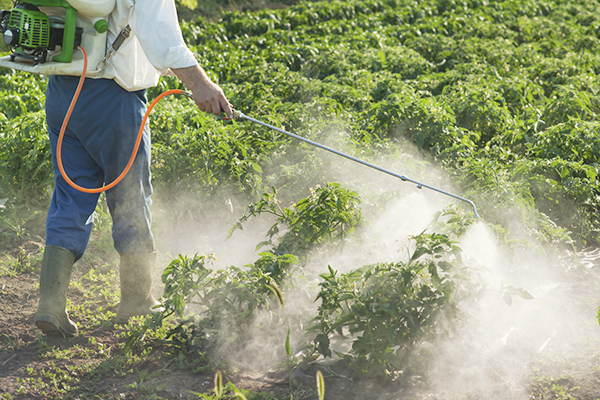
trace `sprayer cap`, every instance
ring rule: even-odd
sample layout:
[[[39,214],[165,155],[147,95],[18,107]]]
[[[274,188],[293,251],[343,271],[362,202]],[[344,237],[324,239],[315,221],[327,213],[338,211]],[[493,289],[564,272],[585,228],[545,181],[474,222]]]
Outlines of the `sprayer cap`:
[[[102,19],[99,19],[94,25],[95,30],[99,33],[103,33],[107,31],[108,29],[108,24],[106,20]]]

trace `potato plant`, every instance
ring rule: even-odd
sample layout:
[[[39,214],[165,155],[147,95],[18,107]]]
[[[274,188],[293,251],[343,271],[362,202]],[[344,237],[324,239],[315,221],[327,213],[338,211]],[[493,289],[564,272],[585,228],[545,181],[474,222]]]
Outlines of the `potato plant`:
[[[361,199],[355,192],[343,188],[338,184],[330,183],[325,186],[310,190],[310,196],[302,199],[295,203],[290,207],[282,207],[275,188],[271,192],[264,193],[262,199],[248,207],[248,211],[230,231],[228,237],[232,235],[235,229],[243,229],[243,222],[247,221],[249,217],[267,213],[278,217],[267,233],[268,240],[258,244],[257,249],[268,244],[273,248],[269,251],[275,255],[292,254],[304,260],[315,246],[323,244],[343,246],[344,242],[363,221],[360,207]],[[275,276],[279,277],[283,272],[278,270]]]
[[[321,275],[320,291],[316,297],[321,303],[312,329],[316,333],[313,350],[326,357],[332,357],[331,337],[334,333],[352,340],[351,350],[346,353],[335,352],[345,359],[353,369],[355,378],[378,376],[390,379],[400,378],[405,381],[416,375],[427,376],[427,366],[436,342],[446,337],[460,325],[460,314],[456,306],[463,300],[475,295],[477,288],[475,282],[468,277],[467,269],[461,262],[461,251],[446,235],[424,233],[413,238],[414,248],[407,262],[368,265],[345,274],[339,274],[330,267],[329,272]]]

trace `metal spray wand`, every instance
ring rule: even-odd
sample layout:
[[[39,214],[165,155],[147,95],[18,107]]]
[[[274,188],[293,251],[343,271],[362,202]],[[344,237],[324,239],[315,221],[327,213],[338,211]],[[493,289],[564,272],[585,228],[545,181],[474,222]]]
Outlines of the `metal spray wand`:
[[[233,119],[242,118],[253,122],[274,130],[314,146],[350,160],[366,166],[408,182],[416,184],[419,189],[424,187],[459,200],[468,203],[472,206],[475,219],[479,218],[476,207],[473,201],[457,195],[419,182],[411,179],[403,175],[398,174],[357,158],[308,139],[286,131],[264,122],[248,116],[239,111],[235,110],[233,114]]]

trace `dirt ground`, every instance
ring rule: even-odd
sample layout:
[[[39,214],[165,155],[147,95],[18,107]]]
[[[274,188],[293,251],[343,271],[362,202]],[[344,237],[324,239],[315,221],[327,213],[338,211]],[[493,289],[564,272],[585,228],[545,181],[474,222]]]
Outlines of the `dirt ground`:
[[[70,366],[92,361],[86,358],[77,359],[73,358],[59,361],[49,360],[43,355],[46,348],[54,348],[62,350],[88,344],[91,337],[98,343],[102,343],[109,352],[125,341],[117,335],[122,331],[100,327],[90,331],[83,330],[83,335],[71,338],[42,337],[33,324],[33,320],[39,296],[37,287],[38,273],[32,273],[24,276],[2,278],[0,297],[0,379],[0,396],[11,395],[14,399],[46,398],[35,394],[35,390],[20,395],[21,380],[31,377],[30,369],[41,370],[53,362],[59,367],[66,368]],[[195,398],[187,391],[205,392],[213,386],[213,376],[187,370],[169,371],[160,377],[153,377],[153,382],[146,382],[162,389],[156,395],[166,399]],[[139,374],[132,373],[122,377],[114,377],[95,382],[86,381],[85,393],[95,393],[104,398],[138,398],[130,385],[138,380]],[[282,383],[280,379],[272,379],[242,375],[235,380],[251,390],[276,392],[286,388],[287,382]],[[151,357],[144,365],[138,365],[137,369],[147,371],[160,370],[163,366]],[[70,290],[71,301],[75,303],[82,295]],[[79,388],[73,388],[77,392],[84,392]]]
[[[119,348],[127,339],[125,327],[108,323],[86,325],[85,321],[77,320],[81,334],[73,338],[43,337],[33,325],[38,296],[39,264],[30,272],[0,277],[0,398],[11,399],[71,398],[78,399],[96,398],[109,399],[166,399],[199,398],[189,391],[205,393],[213,388],[213,376],[199,368],[177,368],[165,355],[160,345],[146,351],[135,364],[119,365],[118,356]],[[571,331],[558,332],[552,340],[564,343],[569,334],[581,333],[581,329],[589,331],[592,350],[585,354],[578,352],[570,358],[553,351],[544,359],[529,364],[517,380],[507,378],[502,370],[490,365],[474,374],[486,375],[497,386],[496,390],[482,392],[475,387],[457,395],[455,389],[419,387],[408,389],[378,382],[354,382],[334,366],[320,365],[326,380],[326,399],[439,400],[470,399],[495,400],[512,399],[516,400],[527,399],[545,400],[554,399],[600,400],[600,347],[593,349],[600,334],[597,323],[570,327]],[[316,399],[314,370],[302,371],[296,368],[293,372],[295,385],[291,396],[287,373],[268,373],[252,371],[238,371],[227,377],[239,388],[262,394],[253,398],[276,399]],[[587,278],[564,286],[559,290],[571,290],[580,297],[580,306],[588,314],[597,308],[600,265],[595,262],[584,271]],[[72,305],[91,302],[82,288],[70,288],[69,295]],[[498,355],[508,366],[514,354],[506,351]],[[77,280],[85,271],[77,271],[73,279]],[[91,356],[85,349],[91,349],[96,353]],[[61,371],[66,375],[60,378]]]

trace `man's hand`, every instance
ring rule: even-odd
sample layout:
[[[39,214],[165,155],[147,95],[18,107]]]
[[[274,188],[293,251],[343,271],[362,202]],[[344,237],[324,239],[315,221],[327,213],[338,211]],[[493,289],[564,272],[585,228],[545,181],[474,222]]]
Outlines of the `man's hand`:
[[[210,79],[204,70],[198,65],[192,67],[172,69],[173,73],[191,90],[196,104],[201,111],[212,113],[218,115],[222,112],[226,113],[228,117],[232,118],[232,106],[225,96],[222,89]]]

